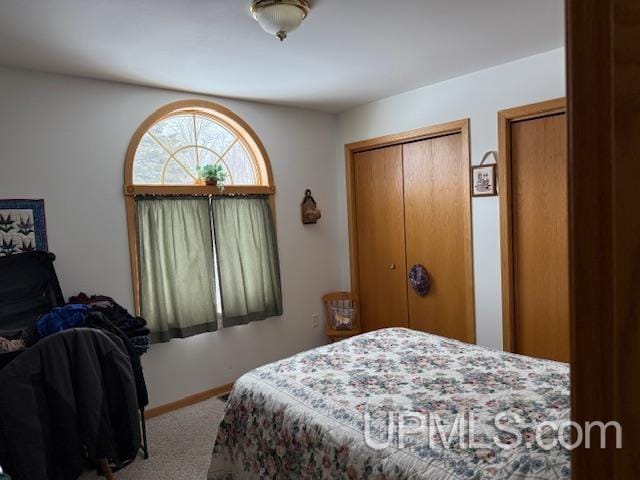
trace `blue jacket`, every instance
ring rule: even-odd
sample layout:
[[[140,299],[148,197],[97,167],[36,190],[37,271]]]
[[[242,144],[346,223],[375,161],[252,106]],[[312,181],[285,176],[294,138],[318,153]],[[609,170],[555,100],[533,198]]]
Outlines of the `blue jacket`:
[[[75,304],[70,304],[65,306],[55,308],[50,312],[41,316],[37,322],[37,330],[40,337],[45,337],[58,332],[69,329],[84,326],[85,320],[89,308],[85,305]]]

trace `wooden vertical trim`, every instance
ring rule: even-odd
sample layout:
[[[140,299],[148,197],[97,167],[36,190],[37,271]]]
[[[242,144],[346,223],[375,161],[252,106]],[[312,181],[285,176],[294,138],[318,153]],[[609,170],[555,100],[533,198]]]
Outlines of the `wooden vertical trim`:
[[[141,316],[140,299],[139,265],[138,258],[137,227],[137,219],[135,201],[135,197],[128,195],[125,198],[126,217],[127,219],[128,238],[130,257],[132,285],[134,304],[134,311],[137,316]]]
[[[471,332],[471,343],[476,343],[477,334],[476,333],[475,298],[473,252],[472,206],[471,185],[471,177],[470,172],[464,176],[465,187],[468,197],[466,202],[464,202],[465,230],[465,263],[467,279],[466,291],[467,295],[466,301],[467,305],[467,331]],[[470,119],[464,119],[464,124],[460,131],[462,136],[462,154],[469,168],[471,164],[470,145]]]
[[[411,268],[408,263],[409,254],[408,253],[407,228],[406,187],[405,170],[406,172],[405,163],[405,147],[401,146],[400,150],[402,174],[402,188],[401,197],[403,217],[403,244],[404,254],[402,260],[403,264],[405,267],[405,282],[406,280]],[[407,313],[407,327],[411,327],[411,312],[410,289],[407,284],[405,288],[405,301]],[[432,151],[434,146],[430,145]]]
[[[350,259],[350,273],[351,291],[359,297],[359,281],[357,228],[355,188],[354,155],[360,152],[448,135],[461,133],[462,139],[463,156],[470,166],[470,119],[464,119],[443,124],[418,129],[402,133],[387,135],[345,145],[345,154],[348,222]],[[466,286],[468,307],[468,314],[467,321],[472,333],[472,340],[474,344],[476,338],[475,319],[475,303],[473,269],[473,256],[471,210],[470,176],[466,175],[468,201],[464,203],[466,207],[465,216],[466,224],[465,245],[465,259],[467,263],[468,282]]]
[[[510,122],[501,111],[498,115],[499,147],[498,162],[500,217],[501,251],[501,277],[502,299],[503,347],[505,351],[513,352],[515,348],[515,334],[513,326],[513,269],[512,230],[511,173],[511,156],[510,152],[511,136]]]
[[[637,371],[640,359],[640,217],[637,213],[640,139],[640,3],[636,0],[567,0],[569,130],[569,145],[572,365],[571,377],[572,420],[583,426],[587,422],[616,420],[622,426],[622,449],[616,450],[613,435],[607,435],[607,449],[599,449],[599,433],[592,431],[590,450],[583,445],[572,452],[572,474],[574,479],[625,480],[640,478],[640,450],[637,445],[640,434],[640,377]]]
[[[511,147],[511,126],[514,122],[539,118],[566,112],[566,100],[561,98],[551,100],[505,110],[498,112],[498,135],[499,153],[498,162],[500,214],[502,293],[503,341],[503,347],[505,351],[513,352],[515,348],[513,273],[512,202],[511,194],[512,186],[511,170],[512,166]]]
[[[349,145],[345,145],[345,157],[346,161],[345,165],[346,171],[347,197],[348,228],[349,238],[349,247],[350,257],[349,261],[350,267],[350,276],[351,292],[359,297],[359,278],[358,255],[356,203],[355,188],[355,173],[354,156],[356,152],[350,149]]]

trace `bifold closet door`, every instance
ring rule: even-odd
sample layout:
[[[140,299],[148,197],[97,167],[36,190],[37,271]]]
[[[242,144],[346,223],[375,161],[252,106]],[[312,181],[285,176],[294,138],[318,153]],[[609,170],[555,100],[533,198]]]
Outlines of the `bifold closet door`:
[[[361,304],[361,318],[364,329],[368,331],[389,327],[408,327],[405,255],[405,243],[402,154],[402,146],[392,146],[354,154],[354,179],[359,279],[359,292]]]
[[[472,269],[471,265],[469,167],[465,152],[463,134],[453,134],[403,145],[405,216],[407,271],[417,264],[423,264],[429,273],[432,281],[431,291],[424,297],[417,295],[408,284],[409,324],[411,328],[468,342],[475,342]]]
[[[568,200],[566,114],[561,114],[515,122],[511,126],[511,184],[513,256],[513,304],[515,353],[567,362],[570,356],[569,291],[568,215]]]

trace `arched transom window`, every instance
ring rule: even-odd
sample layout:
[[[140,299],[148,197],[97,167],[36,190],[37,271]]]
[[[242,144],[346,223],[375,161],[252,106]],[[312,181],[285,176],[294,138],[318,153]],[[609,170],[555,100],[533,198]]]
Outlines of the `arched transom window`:
[[[138,184],[183,185],[196,183],[198,176],[196,169],[199,166],[221,164],[226,171],[229,185],[262,185],[260,168],[240,136],[229,126],[202,110],[187,110],[174,113],[154,124],[143,136],[136,150],[133,168],[133,183]]]
[[[194,193],[191,188],[199,183],[197,167],[220,165],[226,174],[225,189],[226,194],[263,193],[272,194],[274,190],[270,164],[264,147],[253,130],[242,119],[226,108],[208,101],[189,100],[176,102],[165,106],[156,111],[139,127],[130,144],[125,165],[125,193],[129,195],[144,194],[186,194]],[[222,193],[210,190],[208,194]],[[201,194],[208,193],[202,189]]]

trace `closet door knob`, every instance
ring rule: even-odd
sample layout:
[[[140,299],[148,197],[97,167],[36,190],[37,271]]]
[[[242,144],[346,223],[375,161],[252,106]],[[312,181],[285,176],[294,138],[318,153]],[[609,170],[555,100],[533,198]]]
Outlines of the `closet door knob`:
[[[396,268],[396,264],[392,264],[394,263],[390,264],[389,269],[391,270],[395,270]]]

